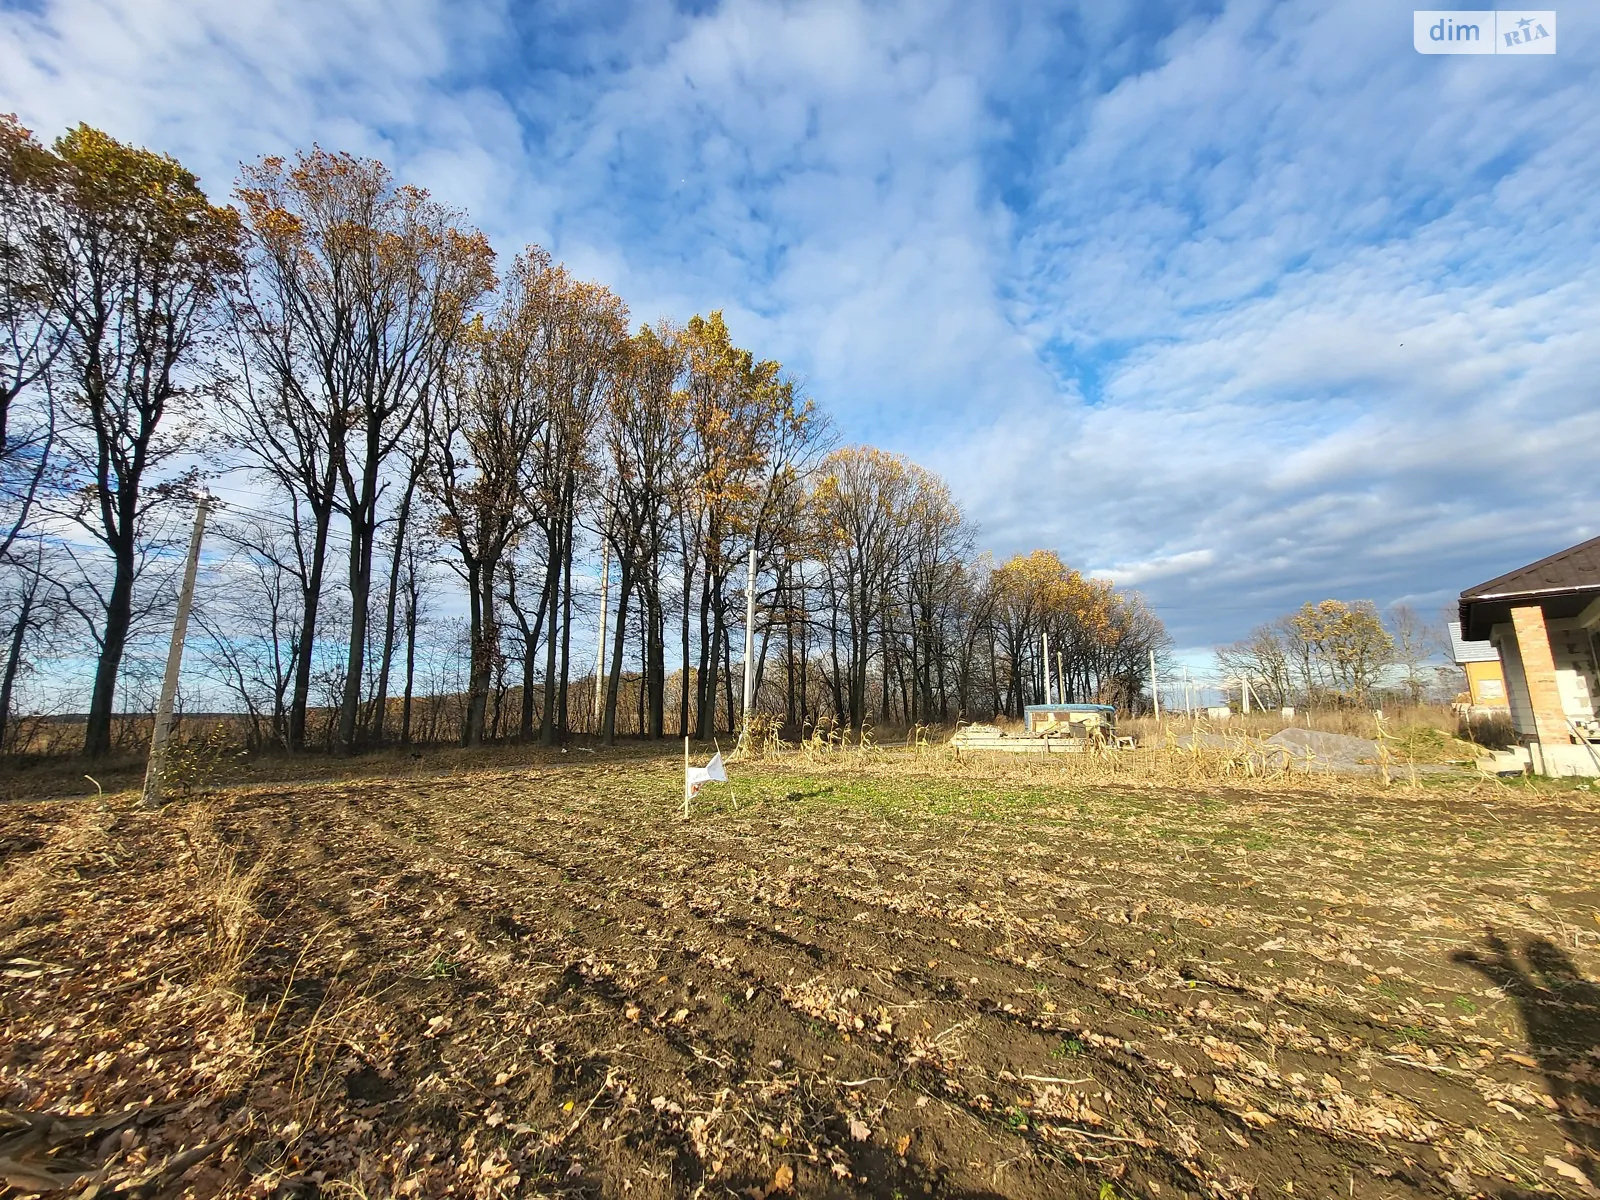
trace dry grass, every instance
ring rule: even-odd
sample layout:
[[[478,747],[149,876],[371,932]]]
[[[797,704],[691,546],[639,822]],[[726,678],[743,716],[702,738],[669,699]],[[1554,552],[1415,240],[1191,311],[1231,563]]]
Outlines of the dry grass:
[[[853,736],[828,729],[795,746],[770,735],[757,738],[733,760],[791,763],[808,770],[887,772],[929,777],[982,775],[999,779],[1047,780],[1069,786],[1191,786],[1246,781],[1264,788],[1351,796],[1380,794],[1391,786],[1451,788],[1478,777],[1474,763],[1483,749],[1454,738],[1422,720],[1396,728],[1369,718],[1375,747],[1368,761],[1335,769],[1326,760],[1265,742],[1267,737],[1285,727],[1281,721],[1233,722],[1215,728],[1203,720],[1136,723],[1141,745],[1131,752],[1098,745],[1067,753],[1033,753],[962,750],[950,744],[945,730],[919,726],[884,746],[871,728]],[[1181,734],[1218,734],[1216,741],[1199,738],[1180,745]],[[1021,733],[1020,724],[1000,722],[1001,728]],[[1457,771],[1438,771],[1447,764],[1455,764]]]
[[[1159,743],[1168,728],[1186,730],[1197,723],[1221,733],[1262,739],[1289,727],[1374,739],[1378,736],[1380,720],[1372,710],[1343,708],[1314,710],[1298,709],[1293,719],[1285,719],[1275,710],[1232,714],[1226,722],[1206,722],[1203,717],[1190,718],[1181,713],[1165,713],[1160,722],[1149,715],[1119,721],[1118,732],[1135,736],[1142,742]],[[1453,738],[1459,731],[1459,722],[1452,707],[1447,705],[1424,705],[1384,709],[1381,724],[1391,735],[1405,737],[1412,731],[1432,730]]]

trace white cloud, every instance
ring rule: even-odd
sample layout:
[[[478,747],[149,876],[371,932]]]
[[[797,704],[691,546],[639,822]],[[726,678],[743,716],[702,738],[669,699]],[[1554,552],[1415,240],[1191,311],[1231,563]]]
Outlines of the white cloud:
[[[1600,429],[1592,330],[1600,313],[1600,104],[1589,85],[1595,37],[1571,24],[1554,59],[1424,58],[1411,51],[1409,26],[1378,0],[1229,0],[1214,12],[1098,4],[1050,8],[734,0],[694,15],[661,1],[618,11],[405,1],[214,6],[192,0],[46,0],[39,13],[0,9],[0,36],[16,48],[0,99],[48,132],[81,118],[177,154],[223,191],[240,160],[313,142],[383,156],[404,176],[469,209],[507,255],[534,239],[625,295],[638,320],[724,307],[737,338],[801,373],[850,440],[873,440],[941,469],[1001,552],[1053,544],[1076,563],[1142,585],[1187,643],[1224,639],[1309,597],[1443,595],[1589,533],[1598,490],[1584,456]]]

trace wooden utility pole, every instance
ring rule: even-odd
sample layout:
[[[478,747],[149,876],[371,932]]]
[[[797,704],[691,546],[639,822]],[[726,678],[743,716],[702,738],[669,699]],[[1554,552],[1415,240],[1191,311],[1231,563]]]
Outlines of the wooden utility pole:
[[[756,574],[756,544],[752,537],[747,570],[747,604],[744,657],[743,701],[742,716],[743,737],[748,737],[749,723],[755,698],[754,653],[755,592]]]
[[[1161,714],[1156,658],[1153,647],[1149,652],[1151,679],[1152,699],[1155,718],[1159,721]]]
[[[162,778],[171,727],[188,619],[193,599],[199,556],[210,497],[202,496],[198,502],[185,569],[154,726],[141,803],[144,808],[157,808],[161,801]]]

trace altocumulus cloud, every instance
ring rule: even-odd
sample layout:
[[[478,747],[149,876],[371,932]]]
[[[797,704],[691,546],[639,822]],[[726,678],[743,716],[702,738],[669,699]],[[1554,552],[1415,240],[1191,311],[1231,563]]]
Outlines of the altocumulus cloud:
[[[317,143],[383,157],[404,177],[469,210],[505,252],[533,239],[625,295],[638,319],[724,307],[741,341],[788,364],[837,418],[843,436],[901,450],[945,473],[998,552],[1054,545],[1076,564],[1144,588],[1186,646],[1228,638],[1304,599],[1334,595],[1435,606],[1461,587],[1595,531],[1596,351],[1600,102],[1593,84],[1597,43],[1580,10],[1564,11],[1557,57],[1421,57],[1410,49],[1410,13],[1367,1],[1062,6],[821,3],[525,5],[271,1],[241,6],[167,0],[40,0],[0,9],[0,35],[12,49],[0,101],[46,132],[83,119],[178,155],[222,193],[243,159]]]

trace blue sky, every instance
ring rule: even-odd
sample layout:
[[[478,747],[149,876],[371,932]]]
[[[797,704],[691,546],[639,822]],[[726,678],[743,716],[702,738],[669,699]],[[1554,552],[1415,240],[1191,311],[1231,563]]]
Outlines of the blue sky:
[[[1594,3],[1560,10],[1557,56],[1420,56],[1411,47],[1411,9],[1377,2],[1029,5],[738,2],[685,4],[115,0],[0,0],[0,104],[49,135],[80,119],[177,155],[222,196],[243,160],[312,144],[372,155],[471,214],[506,256],[531,240],[621,293],[639,321],[723,307],[740,342],[787,364],[834,417],[842,437],[904,452],[945,475],[997,554],[1042,546],[1148,593],[1183,648],[1210,647],[1309,599],[1337,596],[1437,609],[1460,589],[1600,531],[1594,449],[1600,442],[1600,97]]]

